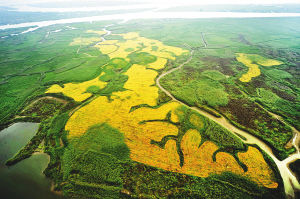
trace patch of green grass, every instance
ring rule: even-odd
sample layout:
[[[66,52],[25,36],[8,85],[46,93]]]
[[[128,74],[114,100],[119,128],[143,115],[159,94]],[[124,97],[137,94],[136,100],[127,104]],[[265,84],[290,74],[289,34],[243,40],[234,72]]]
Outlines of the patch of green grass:
[[[265,104],[269,105],[269,106],[274,104],[275,103],[279,100],[281,99],[276,95],[276,94],[269,90],[262,88],[258,88],[257,91],[258,95],[260,98],[259,100],[263,102]]]
[[[123,91],[125,90],[124,85],[127,81],[129,76],[118,73],[115,73],[113,76],[112,73],[108,73],[108,75],[106,76],[102,76],[101,75],[100,80],[108,82],[108,83],[102,90],[101,88],[100,94],[103,95],[109,96],[113,93],[111,92]]]
[[[47,131],[47,135],[45,139],[46,142],[51,141],[49,140],[55,141],[55,145],[56,147],[60,147],[60,139],[63,134],[64,128],[66,123],[69,118],[69,117],[68,113],[65,113],[57,115],[52,118],[49,126],[49,130]],[[54,141],[52,144],[54,145]]]
[[[271,78],[280,80],[283,79],[288,78],[292,78],[293,76],[289,73],[283,70],[276,69],[273,69],[269,70],[264,70],[264,73]]]
[[[131,63],[134,64],[145,65],[156,61],[156,56],[154,56],[146,52],[134,52],[130,54],[129,53],[128,58],[129,58]]]
[[[134,48],[126,48],[125,50],[126,52],[130,52],[134,51]]]
[[[207,70],[201,73],[201,74],[207,77],[208,77],[213,80],[219,81],[225,79],[226,77],[224,74],[218,71],[214,70]]]
[[[101,89],[100,88],[99,86],[93,85],[91,86],[89,86],[86,91],[86,92],[90,93],[95,94],[99,93]]]
[[[228,95],[225,91],[224,86],[217,81],[211,79],[206,77],[200,77],[194,80],[191,80],[186,83],[181,82],[178,78],[170,79],[172,80],[163,79],[162,84],[165,88],[170,88],[171,91],[176,98],[181,100],[193,106],[202,105],[207,105],[213,107],[222,106],[228,104]]]
[[[87,57],[69,61],[70,62],[59,69],[49,73],[46,73],[44,78],[43,81],[46,85],[52,82],[56,82],[58,81],[66,83],[69,82],[81,82],[86,81],[92,79],[96,77],[100,74],[102,70],[101,67],[106,64],[109,60],[107,56],[101,55],[103,56],[100,56],[95,58],[91,58]]]
[[[105,71],[105,74],[100,76],[99,79],[100,80],[105,82],[109,82],[110,81],[115,77],[116,73],[116,72],[113,71],[115,70],[109,69]]]
[[[124,135],[117,130],[104,123],[105,124],[95,125],[89,128],[85,134],[80,137],[71,140],[62,157],[62,169],[64,181],[71,181],[62,188],[65,193],[81,194],[83,193],[91,197],[95,197],[100,194],[103,197],[108,194],[112,194],[111,197],[119,195],[123,182],[121,178],[121,174],[124,169],[121,164],[129,160],[129,149],[124,141]]]
[[[156,46],[151,46],[151,50],[153,51],[157,51],[158,49],[158,47]]]
[[[78,29],[71,31],[63,31],[58,34],[50,34],[49,38],[44,38],[49,28],[39,30],[32,33],[21,35],[17,38],[13,37],[1,41],[0,50],[0,90],[1,94],[0,99],[0,124],[6,123],[9,120],[29,101],[39,95],[43,94],[49,85],[57,83],[80,82],[89,80],[98,76],[101,71],[101,67],[109,61],[109,57],[101,54],[99,50],[93,47],[84,47],[77,52],[79,46],[69,46],[73,39],[86,30]],[[86,55],[87,52],[91,57]]]
[[[129,68],[131,64],[126,61],[125,59],[121,58],[115,58],[111,59],[109,63],[107,63],[109,64],[105,66],[105,70],[114,69],[127,69]]]
[[[106,82],[107,82],[107,85],[102,89],[99,92],[97,91],[98,94],[107,96],[111,96],[112,92],[123,91],[125,90],[124,87],[125,82],[128,80],[128,76],[123,74],[125,72],[130,68],[131,64],[124,59],[122,58],[113,58],[115,59],[111,59],[109,63],[103,67],[103,70],[104,74],[99,77],[99,80]]]
[[[300,128],[300,124],[299,120],[300,118],[300,114],[298,110],[300,109],[300,105],[299,100],[295,102],[288,101],[281,98],[271,91],[263,88],[259,88],[258,90],[257,88],[257,93],[258,97],[256,99],[262,104],[267,107],[271,111],[283,116],[289,123],[297,128]]]
[[[77,140],[79,142],[74,141],[79,148],[83,147],[87,147],[87,149],[89,149],[109,154],[115,157],[120,160],[125,160],[129,158],[129,150],[124,141],[124,135],[117,130],[111,127],[107,124],[101,124],[99,125],[95,125],[89,128],[87,132]]]

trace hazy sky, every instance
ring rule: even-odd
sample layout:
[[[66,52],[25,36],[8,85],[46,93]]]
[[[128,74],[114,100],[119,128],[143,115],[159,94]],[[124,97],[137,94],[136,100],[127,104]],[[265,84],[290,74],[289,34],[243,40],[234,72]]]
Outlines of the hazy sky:
[[[295,3],[299,3],[300,5],[300,0],[116,0],[114,1],[121,2],[119,1],[126,2],[134,2],[151,4],[155,3],[156,4],[161,3],[168,4],[172,4],[176,2],[176,4],[276,4]],[[92,3],[99,2],[100,5],[102,1],[103,2],[112,2],[115,0],[87,0],[83,1],[77,0],[12,0],[14,1],[8,0],[0,0],[0,5],[8,5],[6,6],[13,5],[31,5],[37,3],[44,3],[49,2],[51,3],[55,2],[59,3],[60,2],[64,2],[64,3],[68,1],[71,2],[85,2],[88,7],[89,2],[94,2]]]

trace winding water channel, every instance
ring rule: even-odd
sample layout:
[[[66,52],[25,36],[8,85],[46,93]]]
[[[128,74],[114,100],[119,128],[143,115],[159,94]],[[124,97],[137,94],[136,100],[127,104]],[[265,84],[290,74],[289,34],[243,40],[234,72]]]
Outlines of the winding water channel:
[[[297,179],[294,175],[290,170],[288,166],[292,162],[300,158],[299,149],[297,146],[296,149],[297,149],[295,153],[291,155],[283,161],[278,160],[273,153],[271,149],[268,145],[258,138],[236,127],[229,122],[223,117],[218,118],[196,107],[191,107],[176,98],[160,84],[160,80],[167,75],[174,72],[174,71],[178,70],[191,61],[193,57],[194,50],[192,50],[189,58],[183,63],[177,67],[170,70],[160,75],[156,80],[156,84],[161,90],[175,101],[183,105],[187,106],[208,118],[214,121],[224,127],[230,131],[238,134],[243,136],[247,139],[244,140],[237,136],[243,142],[249,144],[256,144],[263,150],[273,159],[279,170],[281,176],[283,180],[285,192],[287,196],[294,198],[295,196],[295,190],[300,190],[300,185]],[[295,142],[299,134],[296,131],[293,140],[293,145],[296,146],[298,145]]]

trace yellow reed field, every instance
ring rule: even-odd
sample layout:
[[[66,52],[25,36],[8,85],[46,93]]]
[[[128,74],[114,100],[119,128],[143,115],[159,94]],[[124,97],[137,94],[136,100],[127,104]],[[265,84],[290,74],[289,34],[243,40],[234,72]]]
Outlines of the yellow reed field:
[[[85,31],[88,33],[93,33],[98,34],[102,36],[102,35],[106,34],[106,31],[101,31],[103,30],[100,31],[90,30]]]
[[[176,154],[176,146],[170,148],[172,156],[168,150],[164,150],[150,143],[152,139],[159,140],[166,135],[176,135],[178,130],[176,126],[165,122],[152,122],[141,124],[139,123],[145,119],[149,119],[164,118],[166,112],[171,110],[169,108],[178,106],[178,104],[174,102],[175,103],[166,104],[158,109],[146,108],[142,111],[134,111],[129,113],[132,104],[136,104],[134,101],[131,103],[132,98],[124,100],[115,98],[111,103],[106,97],[100,96],[87,105],[75,112],[67,123],[65,129],[70,131],[69,133],[69,137],[79,136],[86,132],[86,131],[92,124],[105,122],[113,127],[119,129],[119,131],[124,133],[127,146],[130,148],[130,156],[132,160],[155,166],[159,163],[169,166],[169,162],[174,162],[173,167],[178,167],[178,158]]]
[[[133,160],[144,163],[145,164],[150,165],[164,169],[170,171],[179,172],[180,167],[178,166],[179,164],[179,159],[178,155],[173,155],[177,153],[176,145],[176,141],[172,140],[170,140],[170,141],[166,143],[165,147],[163,150],[157,146],[150,145],[146,143],[145,144],[145,145],[140,148],[142,150],[138,151],[138,150],[133,152],[130,156]],[[134,147],[136,146],[131,146],[131,144],[126,144],[130,147]],[[143,159],[140,160],[141,156]]]
[[[255,77],[259,76],[261,74],[260,71],[259,67],[257,65],[253,64],[246,65],[250,68],[249,69],[248,71],[245,75],[244,73],[240,79],[240,81],[244,82],[248,82],[251,81],[252,78]]]
[[[183,116],[185,113],[178,108],[182,105],[176,102],[168,102],[157,108],[151,108],[143,107],[130,112],[131,107],[143,104],[147,104],[153,106],[157,106],[158,89],[155,85],[155,79],[159,73],[149,68],[160,69],[166,66],[167,59],[175,59],[175,55],[180,55],[188,51],[179,48],[168,46],[159,41],[140,37],[138,33],[128,33],[120,35],[127,41],[107,40],[95,46],[103,53],[110,53],[102,49],[107,45],[116,45],[120,47],[114,52],[109,54],[110,58],[118,57],[128,59],[129,52],[126,51],[127,48],[139,49],[142,42],[145,47],[141,49],[141,52],[147,52],[153,55],[157,56],[157,61],[146,66],[134,64],[123,74],[128,76],[128,80],[124,85],[125,91],[112,92],[111,101],[105,96],[99,96],[88,104],[80,108],[71,116],[64,128],[69,131],[68,137],[69,139],[83,135],[90,127],[96,124],[106,123],[115,128],[124,134],[126,143],[130,150],[130,158],[135,161],[167,170],[177,172],[203,177],[207,177],[211,174],[219,174],[226,171],[247,176],[261,184],[268,187],[276,187],[276,182],[272,181],[272,172],[262,157],[260,152],[249,147],[249,151],[245,153],[239,153],[240,160],[246,163],[249,169],[245,174],[231,154],[221,152],[216,155],[216,162],[213,162],[212,155],[219,147],[212,142],[206,141],[199,149],[198,147],[201,140],[201,136],[198,131],[190,129],[183,137],[181,145],[185,161],[181,168],[175,140],[169,140],[166,144],[164,148],[151,144],[151,140],[159,141],[166,135],[178,135],[178,127],[172,124],[165,122],[154,121],[150,122],[142,122],[146,120],[161,120],[165,119],[167,114],[171,111],[171,119],[174,123],[179,121],[178,116]],[[101,84],[101,88],[105,87],[105,83],[99,81],[97,77],[96,79],[78,84],[65,84],[65,89],[57,85],[53,85],[47,92],[62,92],[66,95],[74,98],[75,100],[80,101],[87,98],[89,94],[84,93],[87,87],[96,83]],[[196,115],[192,114],[190,118],[190,122],[201,129],[205,123]],[[158,47],[155,51],[150,47],[154,45]],[[266,168],[268,172],[263,174]],[[255,161],[250,159],[254,157]]]
[[[177,154],[176,145],[171,142],[167,144],[164,150],[150,143],[152,139],[159,140],[168,135],[176,135],[178,131],[177,127],[171,124],[164,122],[151,122],[143,124],[139,123],[144,120],[164,119],[169,111],[174,111],[180,105],[176,102],[169,102],[156,109],[148,108],[141,108],[129,113],[132,106],[143,104],[156,105],[156,100],[158,96],[158,88],[153,86],[155,77],[157,76],[157,72],[146,68],[145,66],[137,65],[135,64],[125,73],[129,78],[123,87],[129,90],[121,92],[115,92],[112,97],[112,101],[108,101],[107,97],[101,96],[91,102],[87,105],[81,108],[73,114],[67,123],[65,129],[70,131],[69,134],[69,138],[79,136],[86,132],[89,127],[95,124],[105,122],[124,133],[126,139],[126,143],[130,149],[131,153],[130,157],[134,160],[147,164],[160,167],[166,169],[173,169],[177,168],[179,163]],[[173,115],[174,121],[179,119]]]
[[[197,130],[189,130],[184,136],[181,143],[182,150],[185,158],[185,163],[183,167],[181,172],[201,177],[207,177],[211,174],[215,173],[219,174],[225,171],[231,171],[235,173],[242,173],[243,171],[242,169],[231,155],[221,152],[217,154],[217,158],[216,162],[213,162],[212,156],[214,152],[218,149],[218,146],[213,143],[209,141],[204,142],[198,149],[198,147],[201,141],[201,136]]]
[[[118,48],[118,46],[114,45],[101,45],[101,46],[100,50],[102,54],[109,54],[115,52]]]
[[[259,150],[253,147],[249,146],[248,152],[244,153],[239,153],[238,156],[242,162],[246,164],[248,166],[248,170],[245,174],[251,178],[255,177],[255,181],[264,186],[270,188],[277,188],[278,184],[277,182],[276,184],[275,178],[273,172],[270,167],[265,161],[262,155],[259,151]]]
[[[113,58],[123,58],[128,56],[131,52],[126,51],[127,48],[119,47],[117,51],[113,51],[115,52],[109,54],[108,56],[112,59]],[[101,51],[101,48],[100,49]]]
[[[284,64],[281,62],[276,60],[270,59],[265,58],[259,55],[251,54],[237,53],[237,55],[236,59],[240,62],[249,67],[249,69],[247,73],[242,75],[241,79],[239,80],[243,82],[247,82],[251,81],[252,78],[255,77],[259,76],[261,74],[258,64],[264,66],[271,66]],[[257,64],[254,64],[253,62],[254,60]]]
[[[73,42],[70,43],[71,46],[78,45],[88,45],[92,44],[96,42],[100,42],[102,39],[99,37],[92,37],[86,38],[78,37],[80,38],[75,38],[74,37]]]
[[[171,121],[177,123],[175,122],[179,122],[179,118],[177,114],[174,112],[177,110],[175,110],[171,112],[171,118],[170,119]]]
[[[140,37],[138,33],[134,32],[129,32],[131,33],[119,34],[114,34],[117,35],[122,36],[127,41],[122,41],[118,42],[117,40],[107,40],[98,44],[96,47],[100,49],[101,53],[102,51],[103,53],[102,48],[108,48],[104,46],[106,45],[110,45],[114,44],[118,46],[119,46],[118,50],[114,52],[109,54],[109,58],[113,58],[120,57],[125,58],[132,52],[130,52],[125,49],[132,48],[137,51],[139,46],[144,48],[140,51],[143,52],[147,52],[155,56],[168,59],[175,59],[175,56],[178,56],[188,51],[177,47],[167,46],[165,45],[161,42],[157,40],[149,39],[144,37]],[[154,45],[158,47],[157,51],[153,51],[152,49],[152,45]],[[155,65],[155,69],[159,69],[162,68],[157,65]],[[164,61],[160,60],[159,59],[160,62],[164,63]]]
[[[118,40],[106,40],[102,42],[99,44],[95,46],[98,47],[103,44],[104,45],[109,45],[118,43]]]
[[[279,65],[283,64],[283,63],[277,60],[269,59],[261,61],[257,62],[261,65],[266,66],[270,66]]]
[[[131,101],[130,102],[132,106],[135,106],[141,104],[147,104],[153,106],[157,105],[156,104],[156,100],[158,96],[158,88],[155,86],[151,86],[155,83],[154,80],[157,75],[157,72],[146,68],[147,67],[135,64],[131,66],[131,68],[124,74],[129,77],[127,81],[124,85],[124,88],[132,92],[126,92],[128,91],[115,93],[118,96],[124,99],[125,99],[129,96],[131,97]]]
[[[167,46],[163,45],[162,42],[157,41],[155,44],[158,48],[158,50],[157,51],[153,51],[151,46],[148,46],[144,49],[142,49],[146,52],[150,53],[155,56],[165,58],[174,60],[176,58],[173,55],[173,54],[177,56],[182,55],[184,53],[188,52],[187,50],[183,50],[183,49],[177,47]]]
[[[179,104],[176,102],[172,102],[165,104],[158,108],[149,110],[149,108],[142,107],[134,111],[132,115],[139,118],[140,121],[146,120],[150,120],[165,119],[166,116],[169,111],[172,111],[172,114],[178,108]],[[178,119],[175,115],[177,114],[174,114],[174,118],[171,120],[178,121]],[[145,114],[143,113],[147,112],[147,114]]]
[[[149,69],[150,68],[158,70],[164,68],[167,62],[167,59],[159,57],[156,58],[158,59],[154,62],[150,63],[147,65]]]
[[[128,32],[130,33],[120,34],[119,35],[123,36],[124,39],[129,40],[134,39],[140,36],[139,35],[139,34],[135,32]]]
[[[110,58],[120,57],[125,58],[132,52],[130,52],[125,49],[132,48],[135,50],[133,51],[138,50],[138,47],[141,47],[140,41],[136,39],[134,40],[126,40],[125,42],[123,41],[115,44],[119,46],[119,47],[118,51],[115,52],[109,55]],[[100,49],[101,51],[101,46]]]
[[[98,86],[99,88],[103,88],[105,87],[107,83],[99,80],[99,77],[96,77],[96,78],[89,81],[84,82],[80,83],[70,83],[64,84],[64,88],[56,84],[51,86],[46,92],[47,93],[62,93],[66,96],[73,98],[76,101],[82,101],[86,99],[92,95],[90,93],[86,93],[87,88],[91,86]]]
[[[125,74],[129,77],[127,82],[125,83],[124,87],[128,89],[139,91],[139,89],[143,88],[144,87],[148,87],[154,84],[155,82],[155,77],[157,76],[157,72],[149,69],[146,69],[146,67],[141,65],[135,64],[133,64],[130,68]]]
[[[144,52],[147,52],[157,57],[175,60],[175,58],[170,52],[162,51],[159,47],[157,51],[152,51],[152,49],[150,46],[143,49]]]
[[[176,109],[180,105],[176,102],[170,102],[156,109],[148,108],[141,108],[129,113],[131,107],[141,104],[147,104],[155,106],[158,95],[158,88],[152,85],[157,74],[157,72],[152,70],[146,69],[146,67],[138,65],[134,65],[125,73],[129,78],[123,87],[129,90],[121,92],[115,92],[112,97],[113,101],[109,102],[106,97],[102,96],[99,97],[84,107],[75,112],[66,125],[66,129],[71,131],[70,132],[69,136],[78,136],[84,133],[88,128],[94,124],[100,123],[112,120],[115,122],[109,124],[114,127],[125,133],[124,128],[132,128],[137,129],[140,121],[160,118],[163,120],[168,112]],[[103,120],[95,119],[97,118],[102,118]],[[128,131],[132,131],[132,129],[128,129]],[[124,121],[128,119],[128,122]]]
[[[194,130],[189,130],[185,135],[182,140],[181,144],[185,159],[185,163],[180,172],[181,172],[201,177],[206,177],[213,173],[221,173],[225,171],[229,171],[238,174],[247,176],[260,185],[270,188],[277,188],[278,185],[276,181],[273,173],[269,166],[265,161],[261,153],[257,149],[253,147],[249,147],[247,152],[238,154],[240,160],[248,166],[248,171],[244,172],[232,156],[227,153],[223,152],[218,153],[216,157],[216,162],[212,162],[212,154],[219,148],[211,142],[207,141],[199,148],[197,147],[201,141],[201,136],[198,131]]]
[[[251,60],[256,62],[260,65],[265,66],[270,66],[279,65],[283,64],[283,63],[277,60],[271,59],[266,58],[256,54],[247,54],[248,59],[252,59]]]

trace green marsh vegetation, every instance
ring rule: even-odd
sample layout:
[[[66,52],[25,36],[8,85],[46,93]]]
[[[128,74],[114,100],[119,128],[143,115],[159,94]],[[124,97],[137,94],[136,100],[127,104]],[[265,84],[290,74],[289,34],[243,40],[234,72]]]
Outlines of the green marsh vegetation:
[[[109,61],[108,57],[103,55],[95,48],[91,46],[82,47],[77,54],[78,46],[69,46],[73,39],[79,35],[83,37],[90,34],[85,32],[92,25],[80,25],[74,24],[77,29],[71,30],[62,25],[52,26],[37,30],[31,33],[10,37],[5,39],[1,39],[0,54],[0,94],[0,107],[1,111],[0,116],[0,124],[4,124],[16,114],[25,103],[32,100],[38,95],[42,95],[49,86],[55,83],[81,82],[89,80],[98,76],[101,71],[101,67]],[[50,33],[47,37],[47,33],[56,29],[62,29],[62,32]],[[101,26],[108,22],[98,24]]]
[[[52,158],[44,173],[55,181],[55,190],[62,190],[65,195],[72,197],[101,198],[105,197],[118,198],[122,197],[167,198],[195,198],[199,197],[210,198],[222,197],[235,198],[283,198],[282,185],[277,189],[268,189],[257,185],[249,179],[229,173],[202,178],[169,172],[132,161],[122,133],[106,124],[99,124],[92,127],[81,137],[68,140],[64,127],[69,117],[70,111],[80,104],[62,95],[52,96],[65,100],[67,104],[47,99],[40,101],[34,106],[26,106],[43,94],[50,85],[74,82],[81,82],[95,78],[104,72],[100,79],[108,83],[104,89],[89,87],[86,92],[96,95],[110,95],[114,92],[123,90],[128,77],[122,73],[126,72],[132,64],[145,64],[155,61],[156,57],[146,53],[132,52],[132,48],[126,50],[131,53],[128,60],[115,58],[111,60],[92,45],[79,47],[68,45],[78,36],[85,37],[95,35],[84,31],[101,27],[111,22],[99,22],[92,24],[74,24],[75,30],[64,29],[64,24],[44,28],[28,34],[1,40],[0,51],[0,125],[5,124],[17,115],[38,118],[41,122],[39,132],[21,152],[11,159],[9,164],[13,164],[29,156],[44,142],[43,149]],[[298,19],[224,19],[206,20],[161,20],[133,21],[119,26],[114,32],[119,33],[137,31],[143,36],[159,40],[166,44],[196,50],[192,61],[181,69],[167,76],[161,80],[162,85],[178,99],[191,106],[196,106],[217,115],[223,115],[236,125],[248,131],[267,142],[279,158],[284,158],[294,149],[285,149],[285,145],[292,137],[291,128],[270,115],[267,110],[278,114],[289,124],[299,129],[299,89],[300,83],[297,63],[300,56],[297,33],[288,27],[299,27]],[[203,129],[198,129],[204,139],[212,141],[223,150],[235,156],[237,152],[245,150],[243,143],[226,130],[201,116],[205,124]],[[247,83],[239,82],[239,77],[247,71],[247,67],[236,61],[235,54],[240,52],[259,55],[281,61],[283,65],[266,68],[261,67],[261,75]],[[168,70],[185,61],[186,55],[174,60],[169,60],[166,67]],[[193,126],[182,117],[180,127],[184,130],[178,133],[177,140],[183,135],[185,129]],[[162,104],[171,99],[161,92],[157,101]],[[48,31],[63,28],[63,31],[46,36]],[[200,34],[203,33],[208,46],[204,48]],[[288,31],[289,36],[283,40],[284,31]],[[108,38],[118,38],[112,35]],[[155,140],[157,144],[162,140]]]
[[[218,58],[205,58],[204,61],[198,61],[202,56],[201,52],[196,52],[192,61],[180,71],[174,73],[162,79],[161,84],[168,90],[178,99],[191,106],[196,106],[207,111],[212,109],[225,116],[236,125],[245,129],[268,142],[273,148],[275,153],[281,158],[285,158],[290,151],[285,149],[285,144],[291,139],[292,135],[291,128],[271,116],[268,112],[254,102],[258,98],[245,94],[241,88],[240,83],[231,75],[236,73],[237,69],[234,68],[234,60],[225,59],[216,61]],[[232,69],[224,71],[221,67],[215,67],[219,64],[223,64],[223,68],[228,67],[232,67]]]

